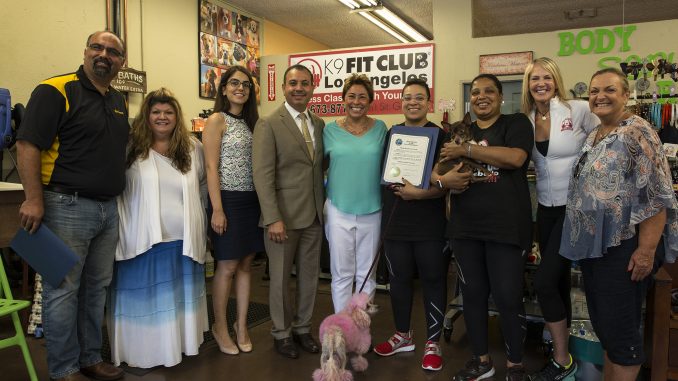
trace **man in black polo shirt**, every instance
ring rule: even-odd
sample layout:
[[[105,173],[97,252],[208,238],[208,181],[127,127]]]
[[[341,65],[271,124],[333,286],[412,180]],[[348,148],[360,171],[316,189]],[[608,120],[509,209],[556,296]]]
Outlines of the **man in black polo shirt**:
[[[111,281],[115,251],[118,240],[118,216],[115,198],[124,188],[125,152],[129,128],[125,97],[109,86],[125,60],[125,46],[121,39],[111,32],[103,31],[89,35],[84,52],[84,64],[74,73],[53,77],[42,82],[32,93],[17,139],[19,170],[26,198],[20,209],[21,226],[33,234],[42,222],[58,235],[81,259],[58,288],[43,283],[43,325],[47,346],[47,358],[50,377],[57,380],[88,380],[87,376],[102,380],[114,380],[123,377],[122,370],[102,361],[101,355],[103,314],[107,287]]]

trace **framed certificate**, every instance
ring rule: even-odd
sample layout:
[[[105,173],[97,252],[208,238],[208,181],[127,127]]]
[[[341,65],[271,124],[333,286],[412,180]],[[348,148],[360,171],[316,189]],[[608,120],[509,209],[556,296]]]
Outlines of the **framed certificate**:
[[[439,131],[429,128],[398,126],[393,126],[389,141],[388,141],[381,182],[384,185],[402,182],[403,177],[415,186],[424,189],[428,189],[431,172],[434,162],[437,135]]]

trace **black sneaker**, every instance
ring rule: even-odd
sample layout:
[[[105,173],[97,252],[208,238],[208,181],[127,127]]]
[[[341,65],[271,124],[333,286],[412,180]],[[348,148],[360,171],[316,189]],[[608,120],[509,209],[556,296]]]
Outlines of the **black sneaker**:
[[[506,381],[528,381],[528,378],[525,370],[523,366],[521,365],[517,365],[507,368]]]
[[[550,360],[545,366],[544,368],[537,373],[530,375],[529,379],[532,381],[574,381],[577,369],[577,365],[572,360],[570,356],[572,364],[569,368],[565,368],[565,367],[559,364],[552,358]]]
[[[495,370],[492,363],[492,360],[490,359],[486,362],[481,362],[479,358],[474,357],[466,363],[465,368],[461,370],[454,376],[453,381],[473,381],[485,379],[491,377],[495,374]]]

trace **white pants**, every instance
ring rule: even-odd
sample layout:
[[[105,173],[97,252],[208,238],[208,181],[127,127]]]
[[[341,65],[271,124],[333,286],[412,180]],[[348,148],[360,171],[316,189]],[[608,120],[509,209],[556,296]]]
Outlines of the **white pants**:
[[[365,215],[348,214],[340,211],[327,199],[326,204],[326,216],[325,231],[329,244],[332,281],[331,286],[333,303],[335,312],[341,311],[347,304],[353,293],[353,285],[355,280],[356,293],[362,284],[376,255],[379,244],[381,217],[381,211]],[[373,297],[376,287],[376,265],[366,282],[363,291]]]

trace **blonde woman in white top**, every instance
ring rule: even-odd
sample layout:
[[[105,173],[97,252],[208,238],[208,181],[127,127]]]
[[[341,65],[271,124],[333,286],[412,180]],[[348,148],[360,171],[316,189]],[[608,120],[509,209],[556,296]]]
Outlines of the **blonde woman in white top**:
[[[559,255],[559,251],[568,187],[572,166],[587,136],[599,123],[598,119],[589,109],[588,103],[582,100],[568,100],[559,68],[551,58],[542,57],[534,60],[526,69],[523,80],[522,99],[522,112],[528,116],[534,128],[535,144],[532,155],[537,177],[537,194],[538,200],[537,219],[538,239],[542,259],[535,277],[535,287],[547,328],[553,340],[553,356],[541,371],[531,376],[531,380],[566,380],[573,379],[577,368],[568,350],[568,328],[571,318],[570,287],[570,261]]]

